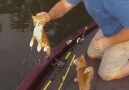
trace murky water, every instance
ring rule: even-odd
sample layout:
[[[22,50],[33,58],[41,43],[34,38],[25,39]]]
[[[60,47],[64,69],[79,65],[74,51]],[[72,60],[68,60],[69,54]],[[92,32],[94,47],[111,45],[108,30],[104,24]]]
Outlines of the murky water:
[[[0,90],[14,90],[17,86],[24,78],[34,67],[44,56],[45,58],[45,53],[41,51],[40,53],[37,53],[36,48],[37,43],[35,41],[35,44],[32,50],[30,49],[29,44],[32,34],[33,27],[32,22],[31,16],[36,14],[37,12],[44,11],[49,11],[50,9],[58,0],[0,0]],[[50,41],[50,43],[52,47],[53,48],[69,35],[74,32],[79,28],[85,25],[91,21],[91,19],[84,9],[83,4],[81,4],[67,14],[62,18],[57,20],[52,21],[46,24],[45,29],[45,30]]]

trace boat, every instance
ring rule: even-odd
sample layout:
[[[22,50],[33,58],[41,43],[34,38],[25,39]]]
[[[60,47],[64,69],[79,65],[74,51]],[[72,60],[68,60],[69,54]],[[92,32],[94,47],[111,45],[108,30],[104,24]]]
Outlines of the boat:
[[[93,79],[91,83],[91,90],[129,90],[128,84],[129,80],[129,77],[125,77],[125,78],[119,80],[105,81],[100,78],[98,74],[98,70],[100,62],[100,60],[93,60],[88,57],[86,52],[89,44],[92,38],[95,34],[99,28],[98,29],[98,25],[94,22],[91,22],[91,23],[83,27],[76,32],[71,35],[64,40],[52,50],[52,53],[50,57],[46,57],[38,63],[34,69],[27,75],[21,83],[17,86],[16,90],[79,90],[78,84],[75,81],[74,83],[74,79],[76,76],[76,68],[74,64],[71,65],[70,63],[76,58],[83,54],[84,56],[85,54],[86,62],[89,64],[87,65],[93,67],[94,71],[94,75]],[[64,77],[65,75],[65,79],[63,79]]]

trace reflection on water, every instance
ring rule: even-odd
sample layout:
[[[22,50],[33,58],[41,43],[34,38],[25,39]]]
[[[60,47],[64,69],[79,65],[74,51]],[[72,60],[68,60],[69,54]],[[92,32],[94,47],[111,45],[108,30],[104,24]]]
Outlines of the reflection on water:
[[[16,87],[30,71],[34,68],[37,63],[45,57],[45,54],[42,50],[39,54],[36,50],[37,43],[35,41],[35,44],[32,50],[30,50],[29,43],[32,35],[33,27],[32,20],[31,16],[36,14],[37,12],[44,11],[49,11],[50,9],[58,0],[0,0],[0,84],[1,82],[0,90],[15,90]],[[45,29],[45,30],[50,41],[50,43],[52,47],[53,48],[69,35],[74,32],[79,28],[85,25],[91,21],[91,19],[87,14],[84,9],[83,4],[81,4],[67,14],[62,18],[57,20],[52,21],[46,24]]]

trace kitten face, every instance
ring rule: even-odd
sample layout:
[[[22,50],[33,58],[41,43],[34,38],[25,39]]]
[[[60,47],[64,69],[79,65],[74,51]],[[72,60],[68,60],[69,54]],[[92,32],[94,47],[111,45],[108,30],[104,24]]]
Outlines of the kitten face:
[[[32,16],[34,26],[42,26],[46,24],[45,18],[44,18],[41,16]]]
[[[77,68],[78,69],[84,67],[86,67],[86,61],[84,55],[80,56],[82,57],[77,58],[74,62]]]

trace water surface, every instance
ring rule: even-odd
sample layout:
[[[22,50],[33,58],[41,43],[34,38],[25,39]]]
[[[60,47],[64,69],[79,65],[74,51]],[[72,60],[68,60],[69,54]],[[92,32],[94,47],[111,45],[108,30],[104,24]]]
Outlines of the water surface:
[[[32,20],[31,16],[36,14],[37,12],[44,11],[49,11],[50,9],[58,0],[1,0],[0,3],[0,90],[15,90],[17,86],[24,78],[35,66],[40,60],[45,57],[45,54],[42,50],[39,54],[36,50],[37,43],[35,42],[33,49],[31,50],[29,46],[29,43],[32,36],[33,27]],[[90,22],[91,22],[91,18],[89,16],[85,11],[83,4],[81,3],[74,9],[63,17],[63,18],[52,21],[46,24],[45,29],[45,31],[50,41],[51,47],[52,49],[58,44],[65,38],[83,26]]]

